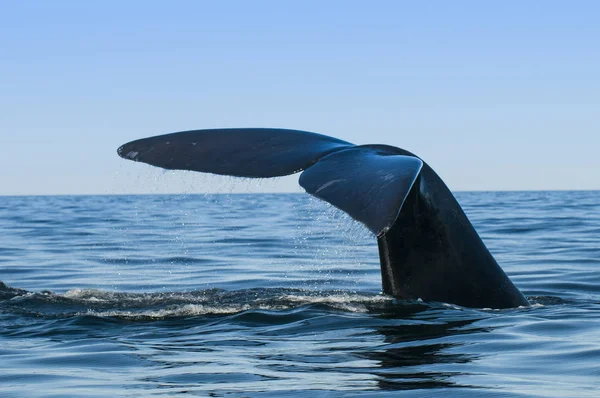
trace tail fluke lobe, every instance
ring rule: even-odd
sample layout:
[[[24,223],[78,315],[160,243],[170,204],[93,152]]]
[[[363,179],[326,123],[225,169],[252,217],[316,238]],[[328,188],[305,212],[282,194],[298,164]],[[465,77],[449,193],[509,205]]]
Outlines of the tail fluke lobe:
[[[243,128],[241,129],[221,129],[195,130],[163,135],[132,141],[120,147],[117,152],[123,158],[149,164],[166,169],[187,170],[242,177],[261,178],[289,175],[303,170],[315,163],[318,159],[334,151],[354,146],[353,144],[327,136],[298,130],[255,128]]]
[[[299,183],[308,193],[332,204],[347,213],[356,220],[364,224],[376,235],[386,232],[394,224],[406,197],[410,191],[418,177],[423,164],[421,160],[415,157],[401,155],[382,148],[363,146],[357,146],[332,153],[321,159],[301,174]]]

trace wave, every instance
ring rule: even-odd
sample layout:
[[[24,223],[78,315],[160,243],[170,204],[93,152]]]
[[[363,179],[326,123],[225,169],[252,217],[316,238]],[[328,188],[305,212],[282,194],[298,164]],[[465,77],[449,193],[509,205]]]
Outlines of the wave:
[[[212,289],[184,292],[159,292],[143,293],[117,292],[94,289],[73,289],[63,293],[56,293],[48,291],[34,292],[12,287],[0,282],[0,308],[10,309],[15,311],[48,316],[67,316],[90,315],[105,317],[144,319],[160,319],[175,317],[234,314],[250,310],[284,310],[313,305],[333,310],[362,313],[394,303],[394,298],[374,293],[360,293],[340,291],[311,291],[299,289],[253,289],[229,291],[218,289]]]
[[[420,300],[400,300],[393,297],[377,293],[341,291],[336,290],[322,291],[282,288],[265,288],[228,291],[220,289],[211,289],[183,292],[161,292],[139,293],[75,288],[62,293],[55,293],[50,291],[32,292],[23,289],[11,287],[0,281],[0,310],[40,316],[53,317],[93,316],[137,320],[157,320],[180,317],[231,315],[249,311],[280,311],[308,307],[318,308],[328,311],[337,311],[353,313],[397,314],[428,309],[443,309],[477,311],[499,311],[487,309],[467,309],[456,305],[444,303],[426,303]],[[554,296],[536,296],[529,298],[534,307],[565,304],[566,301]]]

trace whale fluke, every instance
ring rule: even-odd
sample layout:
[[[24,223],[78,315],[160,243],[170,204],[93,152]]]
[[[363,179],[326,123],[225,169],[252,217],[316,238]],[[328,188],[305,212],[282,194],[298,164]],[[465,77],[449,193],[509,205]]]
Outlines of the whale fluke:
[[[298,182],[309,193],[336,206],[364,225],[377,236],[380,257],[383,292],[400,298],[447,302],[469,307],[488,308],[506,308],[530,305],[526,299],[505,274],[486,247],[450,191],[439,177],[422,159],[403,149],[385,145],[356,145],[323,135],[297,130],[253,128],[184,131],[132,141],[120,147],[117,152],[122,158],[146,163],[166,169],[176,169],[252,178],[276,177],[303,171]]]
[[[263,178],[289,175],[305,169],[315,163],[318,159],[331,152],[354,145],[331,137],[297,130],[258,128],[241,128],[239,129],[223,129],[195,130],[157,136],[129,142],[118,149],[119,156],[127,159],[141,162],[167,169],[186,170],[250,178]]]
[[[321,159],[301,174],[299,183],[307,192],[334,205],[365,225],[376,235],[380,235],[390,229],[396,220],[405,199],[419,175],[423,162],[418,158],[398,154],[386,147],[368,146],[356,146],[349,149],[340,150]]]

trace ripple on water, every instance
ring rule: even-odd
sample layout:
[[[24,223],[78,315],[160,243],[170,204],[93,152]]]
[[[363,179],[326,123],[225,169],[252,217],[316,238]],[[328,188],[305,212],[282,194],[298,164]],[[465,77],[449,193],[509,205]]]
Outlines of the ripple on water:
[[[181,393],[199,396],[385,396],[596,397],[600,388],[600,277],[598,271],[600,248],[600,195],[596,192],[484,192],[457,194],[471,220],[498,261],[533,304],[530,308],[499,310],[471,309],[448,304],[398,300],[381,295],[376,241],[350,218],[304,195],[228,195],[52,197],[0,197],[0,276],[7,284],[0,283],[0,396],[170,396]]]

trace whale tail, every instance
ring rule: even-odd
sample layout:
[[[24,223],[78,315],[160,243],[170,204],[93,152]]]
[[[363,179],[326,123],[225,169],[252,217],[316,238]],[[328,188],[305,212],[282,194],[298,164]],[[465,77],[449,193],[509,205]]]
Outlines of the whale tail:
[[[446,185],[429,166],[413,154],[400,148],[383,145],[356,145],[327,136],[296,130],[270,129],[215,129],[189,131],[152,137],[129,142],[118,149],[118,154],[125,159],[147,163],[161,168],[187,170],[242,177],[259,178],[282,176],[303,171],[298,182],[309,193],[339,208],[364,225],[377,236],[384,293],[403,298],[448,302],[471,307],[506,308],[529,304],[526,299],[505,274],[486,247]]]

